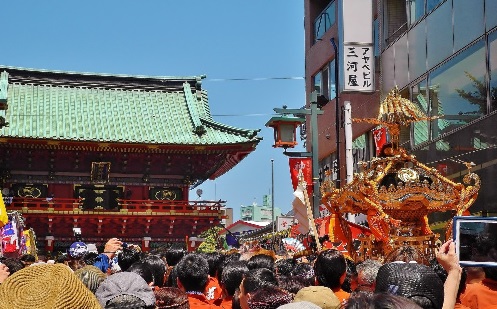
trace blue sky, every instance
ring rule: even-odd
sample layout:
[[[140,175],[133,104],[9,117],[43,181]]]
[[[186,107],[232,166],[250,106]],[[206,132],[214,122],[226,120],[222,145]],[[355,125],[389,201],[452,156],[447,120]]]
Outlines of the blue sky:
[[[130,1],[126,0],[50,1],[8,1],[2,5],[2,20],[3,28],[0,51],[0,64],[28,68],[101,73],[160,76],[188,76],[207,75],[202,87],[208,91],[211,110],[215,121],[246,129],[261,129],[260,135],[263,139],[255,151],[229,172],[214,181],[208,181],[198,187],[203,190],[202,200],[226,200],[228,207],[234,208],[234,220],[239,219],[240,205],[261,204],[263,195],[271,193],[271,159],[274,159],[274,204],[285,213],[290,210],[293,196],[287,157],[282,154],[282,150],[272,148],[273,132],[264,125],[274,115],[273,108],[286,105],[290,108],[300,108],[305,104],[304,67],[304,20],[303,1],[291,0],[210,0],[177,1],[169,0]],[[196,189],[190,192],[190,200],[197,199]],[[242,81],[231,81],[238,78],[257,79]]]

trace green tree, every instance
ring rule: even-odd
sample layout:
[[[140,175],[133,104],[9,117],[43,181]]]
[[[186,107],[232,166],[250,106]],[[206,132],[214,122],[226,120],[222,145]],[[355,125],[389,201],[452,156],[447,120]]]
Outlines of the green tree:
[[[473,85],[476,90],[474,91],[467,91],[460,89],[456,89],[456,91],[460,97],[466,99],[472,104],[479,106],[479,111],[482,115],[487,113],[487,92],[486,83],[480,81],[472,75],[465,70],[465,75],[472,81]],[[493,109],[496,107],[497,97],[497,87],[493,87],[490,91],[490,95]]]
[[[220,234],[222,227],[214,226],[201,233],[199,237],[206,239],[202,243],[197,249],[197,252],[207,253],[214,252],[218,250],[223,249],[223,245],[225,242],[225,236]]]

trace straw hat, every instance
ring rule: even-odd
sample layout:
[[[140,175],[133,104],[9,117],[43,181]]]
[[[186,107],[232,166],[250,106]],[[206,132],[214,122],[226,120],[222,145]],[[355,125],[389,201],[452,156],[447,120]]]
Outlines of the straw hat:
[[[77,308],[102,309],[96,298],[86,286],[74,275],[70,268],[62,264],[42,264],[28,267],[27,267],[15,273],[6,279],[0,286],[0,309],[29,309],[33,308],[44,309],[66,309]]]
[[[340,307],[340,301],[331,289],[323,286],[308,286],[310,287],[305,287],[299,290],[295,296],[294,302],[310,302],[324,309],[334,309]]]
[[[106,275],[97,267],[90,265],[88,265],[74,271],[74,273],[85,285],[92,293],[95,293],[100,284],[106,279]]]

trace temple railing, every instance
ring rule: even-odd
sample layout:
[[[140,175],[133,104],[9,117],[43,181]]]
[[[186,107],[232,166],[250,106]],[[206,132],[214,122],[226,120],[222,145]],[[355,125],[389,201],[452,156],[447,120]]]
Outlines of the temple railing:
[[[117,199],[118,207],[111,209],[96,208],[92,209],[83,209],[83,199],[69,198],[29,198],[15,197],[6,202],[7,210],[21,210],[27,208],[30,210],[43,210],[72,211],[76,210],[81,211],[113,211],[118,212],[127,210],[130,212],[171,212],[187,213],[191,212],[204,213],[208,213],[219,212],[225,205],[225,201],[180,201],[158,200],[135,200]]]

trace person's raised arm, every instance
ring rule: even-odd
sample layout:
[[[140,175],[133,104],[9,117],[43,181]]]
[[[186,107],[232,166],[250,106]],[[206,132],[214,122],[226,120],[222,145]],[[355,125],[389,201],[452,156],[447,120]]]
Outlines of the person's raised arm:
[[[101,270],[102,272],[107,273],[107,271],[110,265],[110,261],[115,255],[117,251],[122,249],[122,243],[119,239],[115,238],[111,238],[106,243],[104,248],[104,252],[100,254],[96,257],[95,262],[93,265]]]
[[[453,309],[455,305],[460,281],[461,279],[462,268],[460,267],[458,257],[455,248],[455,244],[453,240],[448,240],[440,247],[437,253],[437,260],[446,271],[448,275],[446,280],[444,284],[444,300],[442,309]]]

